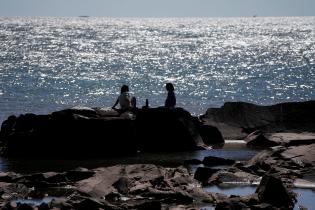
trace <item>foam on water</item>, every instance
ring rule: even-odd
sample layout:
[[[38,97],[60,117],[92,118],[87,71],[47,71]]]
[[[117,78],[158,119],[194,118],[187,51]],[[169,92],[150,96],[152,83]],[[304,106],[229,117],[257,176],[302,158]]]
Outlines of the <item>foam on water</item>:
[[[52,18],[30,17],[0,17],[0,122],[10,115],[28,112],[46,113],[59,109],[76,105],[93,106],[111,106],[115,100],[122,84],[129,84],[131,91],[138,97],[138,104],[142,106],[148,97],[151,106],[163,105],[166,95],[164,84],[171,81],[175,84],[178,104],[195,114],[204,113],[208,107],[217,107],[228,101],[244,101],[262,104],[271,104],[286,101],[298,101],[315,99],[314,87],[315,83],[315,17],[273,18],[146,18]]]

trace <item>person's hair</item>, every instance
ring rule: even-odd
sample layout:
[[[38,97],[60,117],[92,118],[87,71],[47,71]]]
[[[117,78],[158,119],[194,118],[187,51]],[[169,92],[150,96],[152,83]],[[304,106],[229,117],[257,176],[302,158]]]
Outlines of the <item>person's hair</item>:
[[[121,93],[128,92],[129,91],[129,87],[127,85],[123,85],[121,88]]]
[[[172,83],[166,83],[166,90],[169,91],[174,91],[174,87]]]

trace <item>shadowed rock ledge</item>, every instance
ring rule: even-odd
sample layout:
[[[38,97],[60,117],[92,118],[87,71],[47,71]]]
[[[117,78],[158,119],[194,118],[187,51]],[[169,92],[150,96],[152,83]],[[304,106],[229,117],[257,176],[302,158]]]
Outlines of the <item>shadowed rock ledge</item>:
[[[184,151],[201,149],[204,144],[202,137],[208,142],[223,143],[224,141],[221,134],[216,128],[210,127],[203,127],[197,117],[193,117],[190,113],[181,108],[172,109],[162,108],[139,109],[132,112],[127,112],[120,114],[113,110],[107,109],[76,107],[75,108],[57,111],[47,115],[24,114],[19,116],[10,116],[7,120],[3,122],[0,133],[1,149],[2,154],[6,156],[38,156],[69,157],[78,156],[82,157],[95,156],[107,156],[133,154],[139,151],[143,152]],[[199,134],[202,129],[202,136]],[[206,129],[210,129],[209,133]]]

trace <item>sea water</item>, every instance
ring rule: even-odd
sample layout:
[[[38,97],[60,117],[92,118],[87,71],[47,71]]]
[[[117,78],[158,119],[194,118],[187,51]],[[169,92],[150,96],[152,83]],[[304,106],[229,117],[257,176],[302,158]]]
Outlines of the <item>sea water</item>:
[[[227,101],[245,101],[263,105],[289,101],[301,101],[315,99],[315,17],[273,17],[239,18],[114,18],[80,17],[61,18],[53,17],[0,17],[0,123],[10,115],[17,115],[28,112],[45,114],[53,111],[78,105],[93,107],[111,107],[115,101],[123,84],[129,85],[131,93],[137,97],[138,106],[145,105],[145,99],[149,99],[149,106],[162,106],[166,97],[165,82],[174,83],[177,100],[177,105],[183,107],[195,115],[204,114],[207,108],[220,106]]]

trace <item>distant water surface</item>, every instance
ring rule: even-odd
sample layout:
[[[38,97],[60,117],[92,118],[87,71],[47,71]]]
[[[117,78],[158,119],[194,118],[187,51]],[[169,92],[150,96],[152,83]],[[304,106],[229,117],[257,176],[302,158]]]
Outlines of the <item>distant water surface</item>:
[[[92,107],[98,106],[105,107],[111,106],[119,93],[120,85],[125,84],[130,85],[131,92],[137,96],[139,106],[143,106],[147,97],[151,106],[163,105],[166,95],[164,84],[172,81],[175,85],[178,105],[197,115],[205,112],[208,107],[217,107],[228,101],[243,101],[261,104],[271,104],[288,101],[301,101],[315,99],[315,17],[239,18],[152,18],[124,18],[120,19],[104,18],[82,18],[0,17],[0,123],[11,114],[17,115],[25,112],[46,113],[60,109],[80,105]]]

